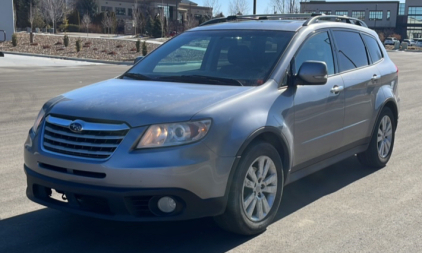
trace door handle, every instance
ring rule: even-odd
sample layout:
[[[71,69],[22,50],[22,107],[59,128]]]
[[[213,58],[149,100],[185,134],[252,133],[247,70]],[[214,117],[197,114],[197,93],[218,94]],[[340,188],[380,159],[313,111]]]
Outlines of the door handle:
[[[345,89],[343,88],[345,87],[336,85],[331,89],[331,93],[332,93],[336,95],[338,95],[338,94]]]
[[[372,81],[376,81],[380,79],[382,77],[376,74],[375,73],[371,79]]]

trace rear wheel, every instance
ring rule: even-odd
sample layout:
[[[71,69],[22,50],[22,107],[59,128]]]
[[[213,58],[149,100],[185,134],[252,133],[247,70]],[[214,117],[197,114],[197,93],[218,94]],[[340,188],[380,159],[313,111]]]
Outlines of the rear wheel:
[[[284,178],[281,159],[276,149],[270,144],[263,142],[258,142],[246,150],[241,159],[237,169],[233,177],[233,182],[229,193],[229,197],[225,213],[219,216],[215,217],[217,224],[224,229],[236,233],[246,235],[251,235],[263,232],[272,221],[276,215],[281,199],[284,182]]]
[[[374,132],[370,142],[368,149],[364,152],[357,155],[360,162],[364,165],[376,168],[380,168],[385,166],[389,160],[391,156],[393,150],[395,135],[395,125],[394,116],[391,110],[386,106],[382,111],[378,120],[377,120],[375,132]]]

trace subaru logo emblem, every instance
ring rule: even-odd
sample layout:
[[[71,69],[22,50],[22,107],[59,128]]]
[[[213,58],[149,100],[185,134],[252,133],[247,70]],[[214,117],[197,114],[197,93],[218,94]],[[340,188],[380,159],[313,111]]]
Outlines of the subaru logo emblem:
[[[80,123],[76,122],[74,122],[70,124],[69,128],[72,132],[77,133],[81,133],[83,129],[83,127]]]

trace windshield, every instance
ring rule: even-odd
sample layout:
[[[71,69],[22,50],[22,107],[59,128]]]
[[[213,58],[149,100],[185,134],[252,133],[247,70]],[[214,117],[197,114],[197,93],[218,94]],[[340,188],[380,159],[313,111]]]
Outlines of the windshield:
[[[242,30],[221,30],[219,31],[195,31],[182,34],[155,50],[126,73],[123,78],[146,80],[174,82],[185,82],[205,84],[234,85],[253,86],[263,84],[266,80],[290,41],[294,33],[282,31]]]

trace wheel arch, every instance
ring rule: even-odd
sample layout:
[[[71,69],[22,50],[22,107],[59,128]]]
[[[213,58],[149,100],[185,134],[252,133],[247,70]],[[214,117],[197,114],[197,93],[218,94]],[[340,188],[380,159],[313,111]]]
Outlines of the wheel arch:
[[[274,146],[278,153],[282,162],[283,167],[284,181],[286,182],[288,175],[289,170],[290,172],[291,162],[290,151],[287,144],[288,143],[285,137],[278,128],[269,126],[263,127],[257,130],[249,136],[239,149],[236,155],[239,159],[247,148],[251,145],[256,142],[261,141],[267,142]],[[231,171],[234,172],[235,168]]]
[[[393,112],[394,120],[394,124],[395,128],[397,128],[398,120],[398,109],[397,105],[393,99],[390,99],[386,101],[382,107],[378,115],[378,118],[383,108],[387,107]]]

